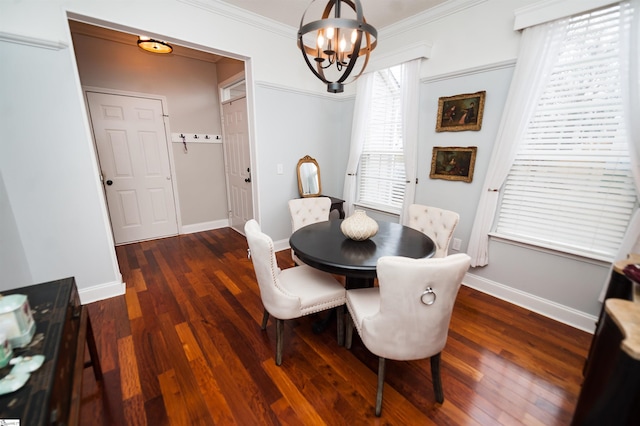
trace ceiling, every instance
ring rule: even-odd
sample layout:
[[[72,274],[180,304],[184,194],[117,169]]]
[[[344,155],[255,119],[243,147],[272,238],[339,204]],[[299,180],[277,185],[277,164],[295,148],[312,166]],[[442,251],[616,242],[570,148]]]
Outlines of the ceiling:
[[[442,4],[452,0],[359,0],[362,6],[365,19],[378,30]],[[301,18],[313,0],[217,0],[292,27],[299,27]],[[130,45],[135,45],[137,36],[71,20],[70,25],[72,33],[103,39]],[[219,62],[223,57],[209,53],[180,46],[173,44],[174,50],[173,54],[211,62]],[[313,11],[320,10],[327,4],[328,0],[317,0],[318,5],[314,5]],[[321,18],[317,16],[307,16],[305,22]]]
[[[446,2],[448,0],[360,0],[364,16],[368,23],[379,29],[390,25]],[[221,0],[224,2],[293,27],[299,27],[301,18],[307,8],[311,4],[311,0]],[[327,0],[317,0],[322,5],[327,4]],[[321,18],[313,16],[313,20]]]

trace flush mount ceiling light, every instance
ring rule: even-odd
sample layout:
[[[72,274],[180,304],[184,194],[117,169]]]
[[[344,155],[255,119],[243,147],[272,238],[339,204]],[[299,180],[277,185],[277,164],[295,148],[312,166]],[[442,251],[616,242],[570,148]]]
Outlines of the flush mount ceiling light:
[[[171,45],[163,41],[155,40],[148,37],[143,36],[139,36],[139,40],[137,42],[138,46],[144,50],[155,53],[167,54],[172,52],[173,49]]]
[[[317,0],[313,0],[303,15],[298,33],[298,45],[309,68],[320,80],[327,84],[327,92],[336,93],[343,92],[345,84],[355,81],[363,72],[369,60],[370,54],[377,45],[377,30],[372,26],[368,24],[363,16],[362,6],[359,0],[329,0],[325,7],[320,20],[305,23],[305,17]],[[355,76],[348,82],[347,80],[353,71]],[[349,6],[342,10],[343,5]]]

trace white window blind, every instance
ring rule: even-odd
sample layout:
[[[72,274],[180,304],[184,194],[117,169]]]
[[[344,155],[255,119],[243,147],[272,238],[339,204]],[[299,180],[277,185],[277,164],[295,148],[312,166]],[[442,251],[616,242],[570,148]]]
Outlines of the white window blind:
[[[621,83],[619,54],[621,13],[625,10],[617,6],[571,18],[561,52],[531,120],[503,189],[502,202],[496,229],[497,234],[537,245],[599,259],[612,260],[616,254],[637,201],[632,176],[620,95]]]
[[[374,79],[372,101],[370,105],[370,118],[365,135],[365,139],[359,165],[358,198],[357,204],[363,205],[386,211],[397,213],[401,211],[406,182],[403,149],[401,99],[401,87],[402,65],[375,72]]]

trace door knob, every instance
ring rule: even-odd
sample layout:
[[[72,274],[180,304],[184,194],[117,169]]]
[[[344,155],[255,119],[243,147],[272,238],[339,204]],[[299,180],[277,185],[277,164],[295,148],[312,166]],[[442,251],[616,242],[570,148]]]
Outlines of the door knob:
[[[113,184],[113,181],[111,180],[107,180],[106,183],[109,187],[110,186]]]

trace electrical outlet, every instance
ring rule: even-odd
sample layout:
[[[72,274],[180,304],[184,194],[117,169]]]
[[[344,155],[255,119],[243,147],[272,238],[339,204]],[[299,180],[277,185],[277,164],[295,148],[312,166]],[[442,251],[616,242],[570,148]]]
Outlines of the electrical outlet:
[[[453,240],[452,249],[458,251],[460,250],[461,246],[461,239],[455,238]]]
[[[282,175],[283,173],[283,164],[279,163],[281,164],[277,164],[277,173],[278,175]]]

